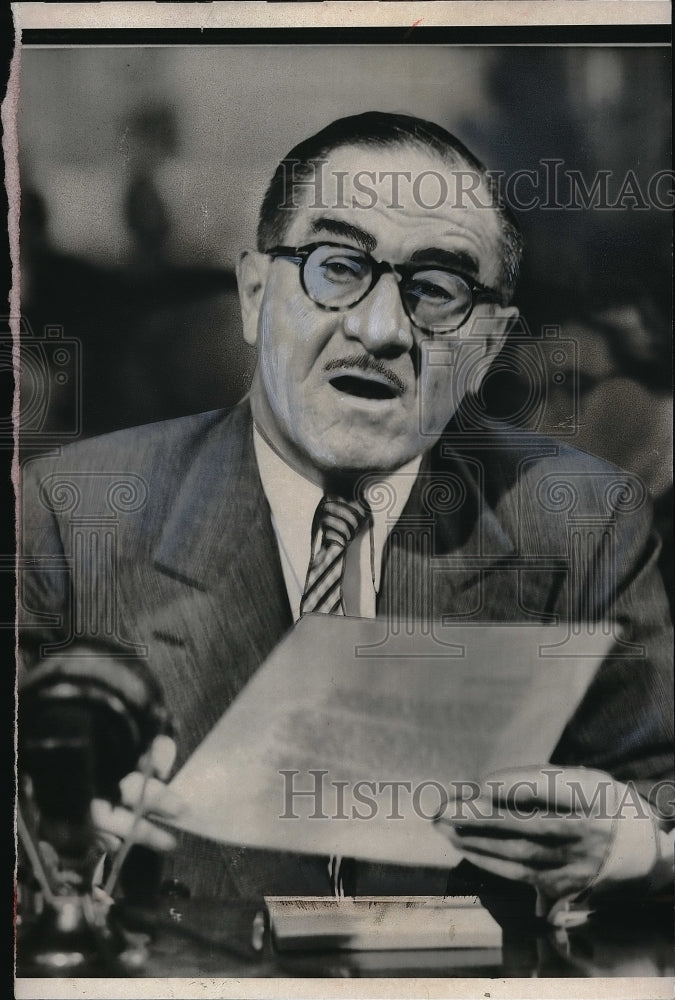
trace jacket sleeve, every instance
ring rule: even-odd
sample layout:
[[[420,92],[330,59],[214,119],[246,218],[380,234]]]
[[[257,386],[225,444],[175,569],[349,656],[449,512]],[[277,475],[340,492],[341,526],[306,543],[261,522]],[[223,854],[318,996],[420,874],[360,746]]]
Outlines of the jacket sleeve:
[[[22,470],[19,497],[17,599],[17,622],[19,637],[20,669],[30,668],[40,660],[46,647],[67,643],[72,634],[71,607],[71,567],[55,510],[60,497],[50,498],[48,494],[55,462],[49,459],[27,461]],[[60,502],[66,506],[69,501],[68,489],[61,490]]]
[[[651,511],[647,501],[622,510],[621,492],[602,533],[598,532],[596,549],[587,555],[581,573],[569,584],[573,591],[566,600],[576,606],[575,616],[580,616],[587,607],[590,617],[608,622],[615,635],[613,647],[564,732],[552,756],[553,763],[598,767],[623,782],[631,782],[665,820],[672,822],[672,783],[669,796],[663,786],[673,780],[673,678],[671,617],[658,564],[660,545],[651,528]]]

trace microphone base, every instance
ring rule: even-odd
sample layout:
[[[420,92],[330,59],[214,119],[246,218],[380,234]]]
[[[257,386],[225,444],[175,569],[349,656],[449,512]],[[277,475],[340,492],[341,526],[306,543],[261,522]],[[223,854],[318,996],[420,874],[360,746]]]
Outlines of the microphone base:
[[[127,935],[111,914],[111,901],[88,894],[56,896],[52,901],[45,901],[41,912],[28,921],[22,916],[17,938],[17,975],[28,977],[123,977],[137,974],[147,961],[149,937],[138,935]]]

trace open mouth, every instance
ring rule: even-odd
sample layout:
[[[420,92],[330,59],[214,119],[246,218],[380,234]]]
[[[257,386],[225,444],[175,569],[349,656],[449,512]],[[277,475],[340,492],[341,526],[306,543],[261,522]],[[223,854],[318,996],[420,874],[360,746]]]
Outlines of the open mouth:
[[[389,383],[374,379],[361,377],[350,374],[336,376],[330,379],[330,384],[337,390],[348,395],[366,399],[387,400],[395,398],[398,394],[394,386]]]

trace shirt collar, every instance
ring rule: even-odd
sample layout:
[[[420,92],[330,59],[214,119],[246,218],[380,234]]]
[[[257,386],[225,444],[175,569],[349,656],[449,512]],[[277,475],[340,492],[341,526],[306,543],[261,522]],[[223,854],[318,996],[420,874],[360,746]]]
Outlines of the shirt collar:
[[[312,549],[312,527],[315,511],[324,491],[320,487],[290,467],[268,443],[254,425],[254,448],[262,485],[271,510],[273,524],[279,541],[299,580],[304,580]],[[389,534],[405,507],[422,460],[421,454],[394,472],[382,476],[370,475],[365,497],[375,497],[384,490],[390,501],[384,506],[380,503],[373,503],[372,555],[376,589],[379,589],[382,555]]]

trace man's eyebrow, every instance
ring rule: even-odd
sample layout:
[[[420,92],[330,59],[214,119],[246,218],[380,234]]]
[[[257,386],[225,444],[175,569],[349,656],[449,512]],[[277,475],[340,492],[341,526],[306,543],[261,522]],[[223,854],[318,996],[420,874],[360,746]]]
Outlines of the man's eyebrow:
[[[477,277],[479,273],[479,263],[473,255],[464,251],[450,251],[442,248],[430,247],[415,251],[411,256],[411,262],[422,261],[426,263],[435,263],[452,269],[454,268],[473,277]]]
[[[319,217],[311,224],[311,232],[318,233],[324,232],[334,236],[350,238],[368,252],[372,252],[377,247],[377,240],[368,232],[358,227],[344,221],[327,217]]]
[[[473,255],[465,251],[450,251],[444,248],[428,247],[414,252],[409,259],[413,263],[420,261],[427,263],[435,263],[456,270],[477,278],[480,269],[479,263]],[[311,233],[327,233],[334,236],[349,238],[371,253],[376,249],[377,241],[370,233],[356,226],[342,220],[322,216],[314,220],[311,226]]]

